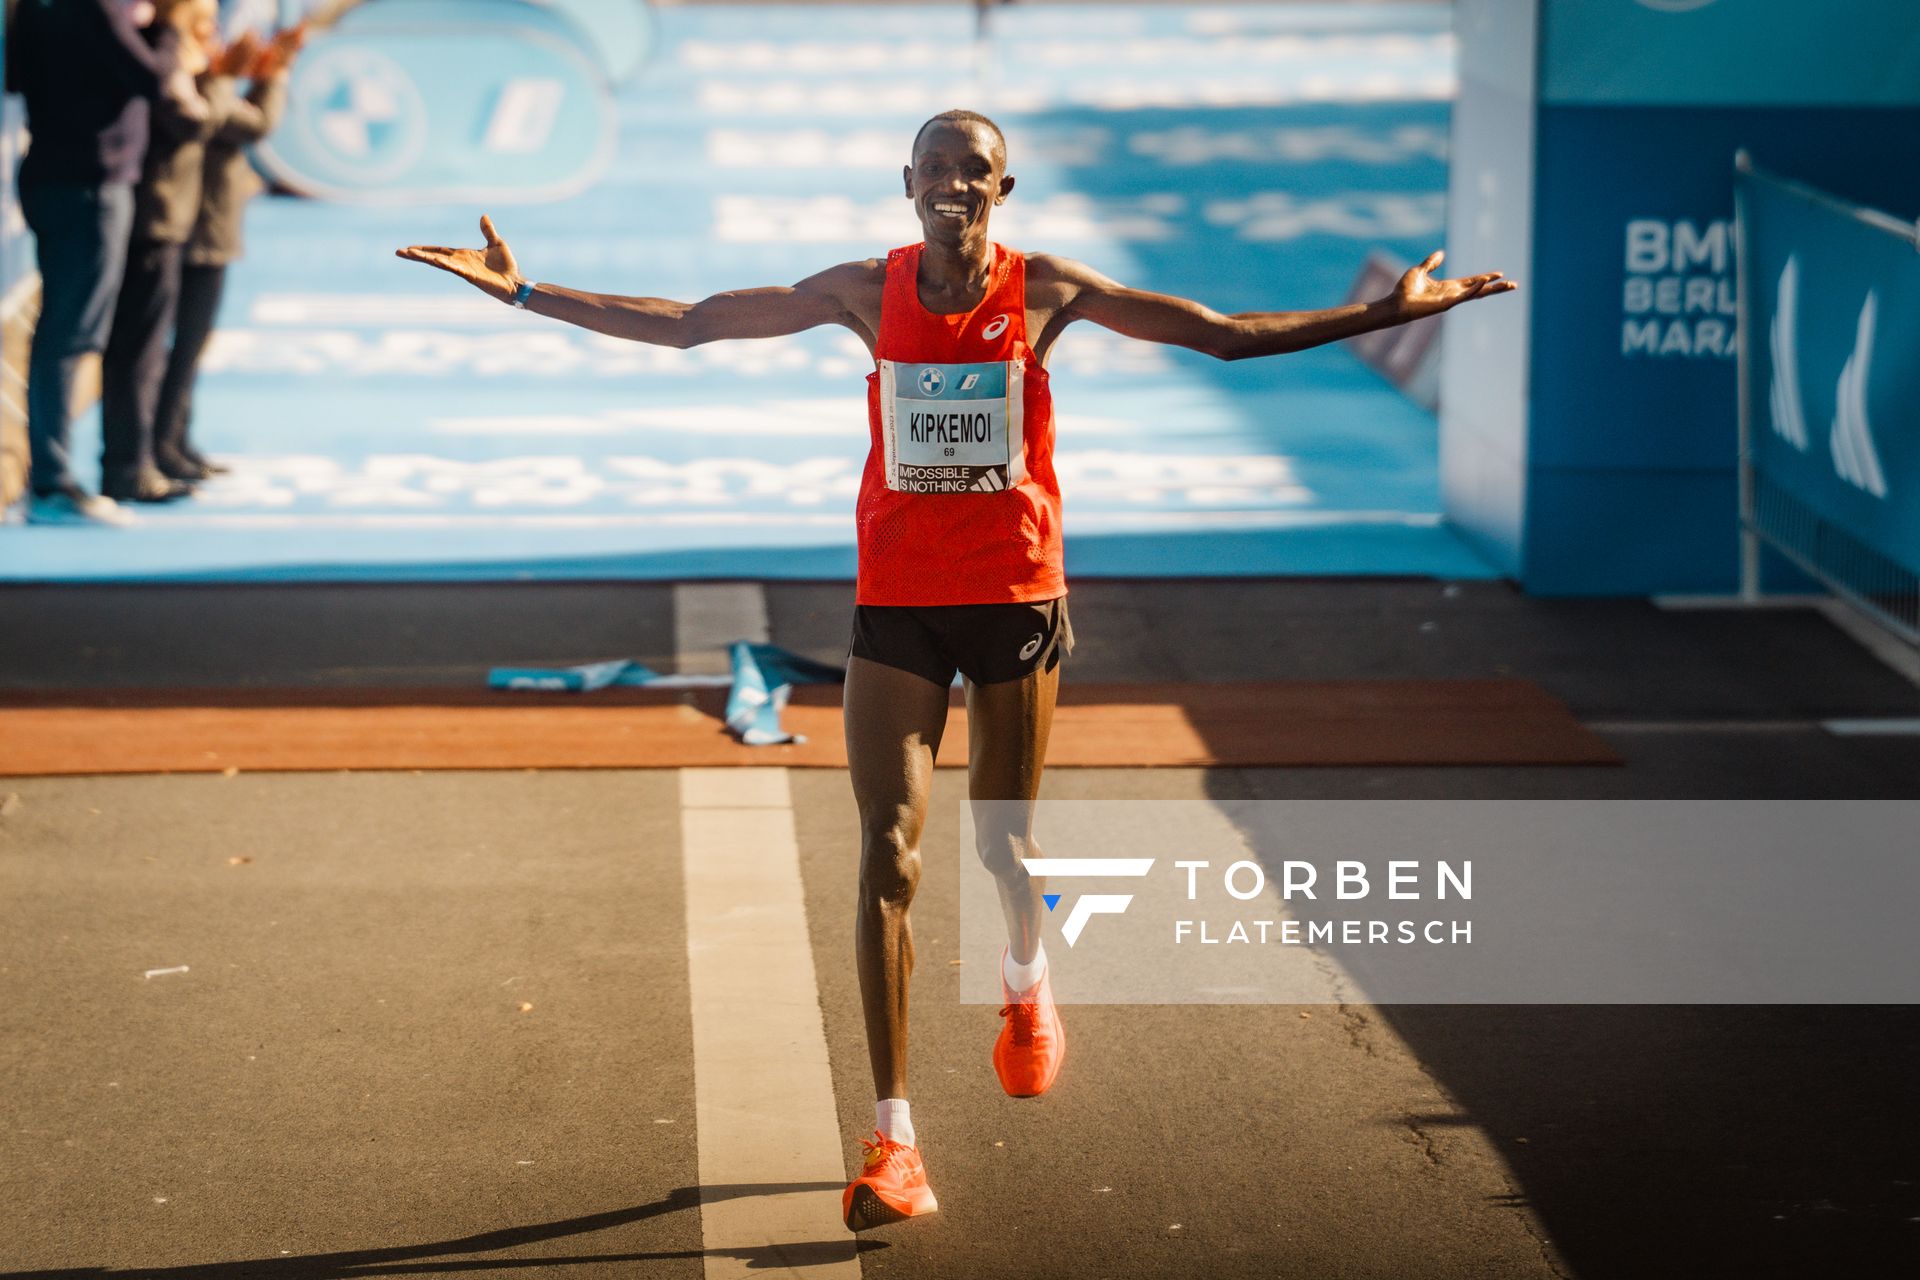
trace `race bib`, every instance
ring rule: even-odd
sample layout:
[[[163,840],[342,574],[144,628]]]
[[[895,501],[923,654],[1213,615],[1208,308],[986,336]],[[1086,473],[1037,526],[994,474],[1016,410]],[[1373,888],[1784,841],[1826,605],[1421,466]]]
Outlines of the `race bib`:
[[[998,493],[1026,479],[1022,430],[1023,362],[1005,361],[964,364],[919,364],[880,360],[881,423],[887,488],[912,493]]]

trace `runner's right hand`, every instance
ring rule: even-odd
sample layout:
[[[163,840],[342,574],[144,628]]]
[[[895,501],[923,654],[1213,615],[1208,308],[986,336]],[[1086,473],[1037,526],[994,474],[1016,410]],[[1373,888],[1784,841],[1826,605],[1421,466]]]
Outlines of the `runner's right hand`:
[[[508,301],[523,280],[510,249],[494,228],[490,218],[484,215],[480,218],[480,229],[487,242],[484,249],[457,248],[442,246],[413,245],[396,251],[396,256],[413,261],[422,262],[457,275],[497,300]]]

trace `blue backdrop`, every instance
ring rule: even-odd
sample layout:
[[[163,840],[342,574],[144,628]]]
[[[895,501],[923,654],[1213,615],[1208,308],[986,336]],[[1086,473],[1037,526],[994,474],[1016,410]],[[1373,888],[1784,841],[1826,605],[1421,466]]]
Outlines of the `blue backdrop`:
[[[1906,141],[1920,133],[1920,6],[1904,0],[1459,0],[1463,77],[1450,223],[1466,271],[1506,265],[1496,257],[1520,252],[1524,324],[1510,312],[1455,313],[1442,376],[1448,511],[1502,567],[1535,593],[1588,594],[1733,591],[1738,572],[1732,156],[1744,146],[1763,164],[1863,202],[1909,214],[1920,209],[1920,177]]]
[[[1749,445],[1756,470],[1829,522],[1913,573],[1920,573],[1920,360],[1920,243],[1840,214],[1772,181],[1744,180],[1741,191],[1749,257],[1750,312],[1754,337],[1747,377],[1753,424]]]
[[[1412,261],[1442,241],[1454,51],[1447,9],[1429,4],[1009,8],[979,44],[970,7],[695,9],[474,0],[374,0],[312,43],[297,66],[291,115],[260,159],[282,184],[313,196],[259,201],[202,384],[195,436],[237,468],[191,503],[142,511],[144,528],[121,538],[60,529],[10,529],[0,576],[852,576],[852,501],[866,447],[863,347],[843,330],[677,352],[617,342],[508,309],[391,251],[404,243],[478,243],[477,215],[489,211],[531,277],[589,289],[692,299],[720,289],[781,283],[918,238],[899,178],[914,126],[938,109],[967,104],[1002,119],[1020,187],[994,224],[1004,243],[1074,256],[1128,283],[1197,297],[1225,311],[1335,306],[1373,248]],[[1069,332],[1053,357],[1070,574],[1391,573],[1479,576],[1491,570],[1440,522],[1434,421],[1339,348],[1231,366],[1081,326]]]

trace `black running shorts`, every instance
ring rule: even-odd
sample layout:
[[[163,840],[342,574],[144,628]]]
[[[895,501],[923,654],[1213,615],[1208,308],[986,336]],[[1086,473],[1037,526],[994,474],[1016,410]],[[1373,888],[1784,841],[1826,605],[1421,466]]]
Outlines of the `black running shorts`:
[[[856,606],[851,645],[851,655],[912,673],[943,687],[950,686],[957,671],[977,685],[1019,680],[1038,670],[1050,671],[1072,650],[1073,636],[1065,596],[1050,601],[948,606]]]

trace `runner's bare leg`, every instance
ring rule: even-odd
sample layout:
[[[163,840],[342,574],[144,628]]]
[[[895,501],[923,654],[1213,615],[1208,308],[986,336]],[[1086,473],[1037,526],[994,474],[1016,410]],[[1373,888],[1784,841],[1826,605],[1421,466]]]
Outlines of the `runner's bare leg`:
[[[932,779],[933,760],[944,731],[950,690],[911,673],[852,655],[849,660],[843,703],[849,768],[861,825],[862,851],[856,937],[857,963],[876,1098],[907,1098],[909,984],[914,960],[909,910],[921,872],[920,842]]]
[[[1013,962],[1031,964],[1041,943],[1043,878],[1028,875],[1022,860],[1040,853],[1031,840],[1031,803],[1038,795],[1062,665],[1057,662],[1051,671],[1037,671],[1022,679],[981,685],[968,682],[966,692],[969,721],[969,795],[973,801],[1027,801],[1027,806],[992,805],[974,810],[977,853],[997,880]]]

